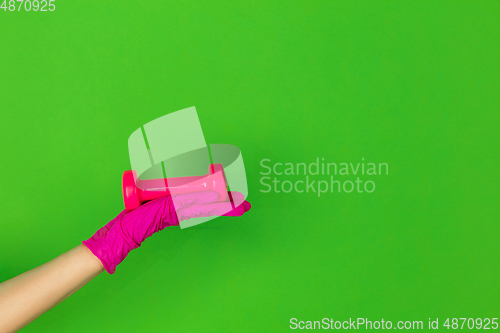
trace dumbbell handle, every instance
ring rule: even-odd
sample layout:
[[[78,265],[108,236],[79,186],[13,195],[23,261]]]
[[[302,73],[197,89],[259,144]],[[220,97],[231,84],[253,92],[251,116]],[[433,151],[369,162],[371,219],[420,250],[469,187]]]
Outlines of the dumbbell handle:
[[[155,199],[163,196],[210,190],[215,191],[219,193],[219,197],[218,201],[228,201],[227,184],[222,164],[217,163],[215,164],[210,164],[207,175],[198,176],[169,178],[151,179],[143,180],[139,179],[135,170],[128,170],[123,173],[122,184],[123,197],[126,211],[129,211],[139,207],[143,202]]]

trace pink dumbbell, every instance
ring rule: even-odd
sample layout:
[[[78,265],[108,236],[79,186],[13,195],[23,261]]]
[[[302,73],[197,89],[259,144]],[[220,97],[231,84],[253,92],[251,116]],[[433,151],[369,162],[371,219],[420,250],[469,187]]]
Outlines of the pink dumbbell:
[[[144,180],[138,179],[136,170],[128,170],[124,171],[122,179],[122,187],[125,209],[129,211],[139,207],[143,202],[161,197],[162,196],[210,190],[215,191],[219,193],[219,201],[228,201],[227,185],[222,164],[218,163],[214,164],[210,164],[207,175],[186,177],[152,179]]]

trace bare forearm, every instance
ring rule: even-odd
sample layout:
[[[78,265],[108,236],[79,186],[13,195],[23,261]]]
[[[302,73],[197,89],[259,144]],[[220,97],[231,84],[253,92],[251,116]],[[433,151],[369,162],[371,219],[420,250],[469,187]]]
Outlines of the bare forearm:
[[[99,260],[82,244],[63,254],[49,262],[0,284],[0,332],[12,332],[18,330],[28,324],[39,316],[65,299],[102,272],[104,268]]]

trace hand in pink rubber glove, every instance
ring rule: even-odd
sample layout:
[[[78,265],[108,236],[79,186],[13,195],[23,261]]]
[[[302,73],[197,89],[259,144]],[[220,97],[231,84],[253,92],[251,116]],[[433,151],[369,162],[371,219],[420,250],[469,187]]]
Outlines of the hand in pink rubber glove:
[[[148,202],[129,212],[123,211],[106,225],[95,233],[92,237],[82,243],[102,262],[108,273],[113,274],[118,264],[122,262],[131,250],[138,248],[145,239],[155,233],[169,226],[178,226],[180,221],[186,220],[197,217],[220,216],[241,216],[251,208],[250,202],[244,201],[244,196],[238,192],[230,192],[231,202],[216,202],[220,195],[214,191],[203,191],[162,197]]]

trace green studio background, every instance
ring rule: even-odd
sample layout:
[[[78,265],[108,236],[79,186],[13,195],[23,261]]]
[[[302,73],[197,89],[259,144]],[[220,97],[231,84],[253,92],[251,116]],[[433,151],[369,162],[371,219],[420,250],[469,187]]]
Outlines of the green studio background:
[[[500,7],[499,1],[216,1],[89,2],[57,0],[55,12],[0,11],[0,119],[1,123],[0,252],[0,282],[43,263],[79,244],[120,212],[123,205],[120,190],[121,173],[129,167],[127,138],[138,126],[170,112],[196,105],[207,143],[228,143],[240,147],[245,162],[252,210],[241,219],[221,218],[184,230],[172,227],[154,236],[130,254],[113,275],[103,274],[27,327],[23,332],[288,332],[290,317],[306,320],[365,318],[373,320],[423,320],[452,317],[500,317],[499,213]],[[313,193],[262,193],[260,161],[313,163],[318,157],[334,163],[382,162],[389,164],[389,175],[374,178],[377,187],[373,193],[329,193],[319,197]]]

